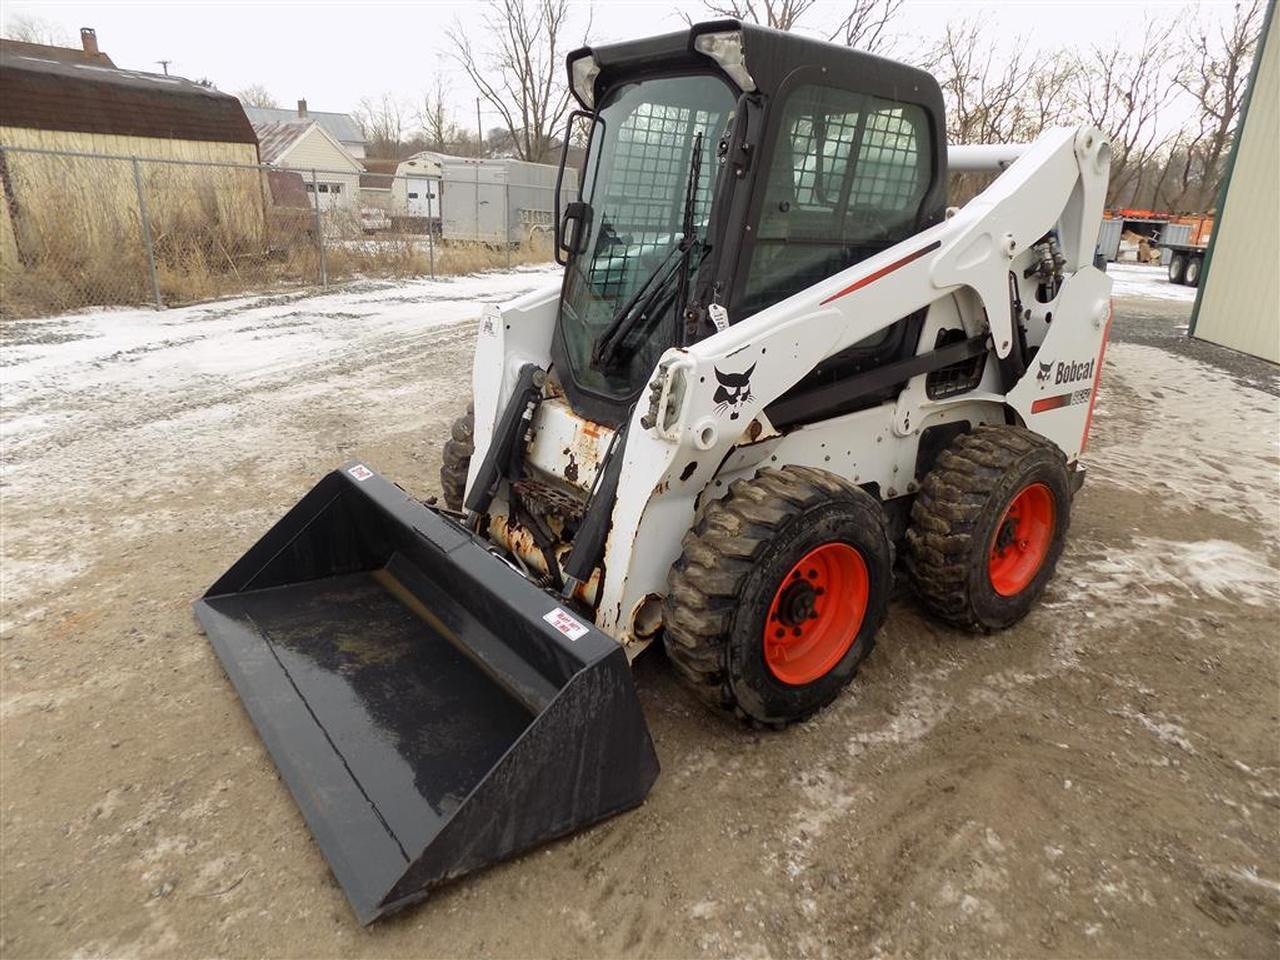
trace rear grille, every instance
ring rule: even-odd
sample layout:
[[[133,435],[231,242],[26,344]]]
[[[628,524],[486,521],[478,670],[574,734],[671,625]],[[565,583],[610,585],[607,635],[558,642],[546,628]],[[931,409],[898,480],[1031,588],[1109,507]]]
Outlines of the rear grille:
[[[585,501],[549,483],[526,477],[513,483],[512,488],[526,508],[541,517],[554,516],[566,522],[575,524],[580,521],[585,510],[586,505]]]
[[[926,379],[926,395],[931,400],[941,399],[965,393],[975,389],[980,383],[985,367],[987,355],[981,354],[957,362],[929,373]],[[940,330],[935,345],[935,349],[966,340],[966,335],[963,330]]]

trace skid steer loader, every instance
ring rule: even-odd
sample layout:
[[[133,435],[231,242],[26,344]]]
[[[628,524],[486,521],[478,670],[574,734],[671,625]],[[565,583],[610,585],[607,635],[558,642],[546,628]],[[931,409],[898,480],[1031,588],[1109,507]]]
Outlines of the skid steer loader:
[[[1039,597],[1061,554],[1097,389],[1110,317],[1110,280],[1092,264],[1109,170],[1109,145],[1097,129],[1053,129],[1026,146],[946,147],[942,94],[927,73],[871,55],[731,20],[648,39],[576,50],[566,64],[586,144],[580,189],[556,211],[556,249],[563,282],[482,314],[475,353],[472,406],[445,443],[442,505],[418,500],[359,461],[330,473],[196,603],[196,613],[358,916],[365,922],[420,898],[432,886],[641,803],[659,771],[628,661],[659,637],[677,674],[713,709],[773,728],[810,716],[840,694],[870,650],[886,614],[896,555],[925,608],[949,623],[989,631],[1015,623]],[[948,171],[991,171],[991,185],[958,210],[945,207]]]

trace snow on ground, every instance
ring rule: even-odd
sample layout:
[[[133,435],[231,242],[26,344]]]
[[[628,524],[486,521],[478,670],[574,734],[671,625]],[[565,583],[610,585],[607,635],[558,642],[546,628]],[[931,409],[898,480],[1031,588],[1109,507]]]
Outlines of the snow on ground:
[[[1090,444],[1083,458],[1093,477],[1135,492],[1159,491],[1189,506],[1201,506],[1230,517],[1253,519],[1266,537],[1280,542],[1280,511],[1275,507],[1280,488],[1280,398],[1245,385],[1210,366],[1152,346],[1116,342],[1109,346],[1096,410],[1103,419],[1118,405],[1141,414],[1131,418],[1115,417],[1115,426],[1104,441]],[[1242,495],[1242,490],[1271,491],[1270,498]],[[1158,475],[1151,474],[1151,464],[1160,464]]]
[[[439,377],[441,349],[468,354],[469,331],[448,329],[476,319],[486,302],[501,302],[555,282],[558,271],[541,266],[451,279],[358,283],[327,294],[299,293],[239,298],[168,310],[110,309],[9,324],[0,350],[0,480],[5,512],[2,551],[4,599],[13,602],[29,590],[48,588],[80,574],[92,558],[93,529],[68,544],[57,518],[92,498],[102,502],[102,524],[119,524],[114,514],[127,510],[112,498],[125,494],[129,508],[145,505],[149,522],[165,525],[164,511],[177,491],[191,491],[193,475],[208,489],[243,483],[237,469],[287,470],[290,464],[315,461],[319,449],[335,463],[357,454],[360,438],[422,416],[422,380]],[[299,432],[294,421],[334,397],[342,397],[346,432],[335,438],[332,425],[317,422],[314,433]],[[432,396],[428,402],[451,406],[465,401],[470,379],[469,367],[444,374],[457,388]],[[225,522],[261,523],[247,516]]]
[[[259,379],[315,363],[349,347],[354,340],[401,334],[410,335],[476,317],[479,302],[506,300],[549,282],[559,271],[543,266],[503,272],[441,279],[355,285],[329,294],[295,294],[238,298],[156,312],[148,309],[109,309],[15,323],[17,333],[0,346],[4,442],[20,442],[34,425],[30,418],[48,397],[69,393],[95,393],[124,385],[136,390],[173,392],[216,378]]]
[[[1106,271],[1113,281],[1113,295],[1119,297],[1139,297],[1194,302],[1197,288],[1171,283],[1168,279],[1166,267],[1124,263],[1109,263]]]
[[[1265,555],[1236,543],[1217,539],[1185,542],[1145,536],[1134,536],[1131,548],[1120,549],[1111,544],[1105,555],[1084,562],[1080,578],[1089,588],[1079,599],[1093,597],[1096,607],[1106,610],[1131,608],[1129,614],[1150,616],[1149,608],[1167,606],[1183,596],[1201,600],[1207,597],[1261,607],[1280,605],[1280,572],[1269,563]]]

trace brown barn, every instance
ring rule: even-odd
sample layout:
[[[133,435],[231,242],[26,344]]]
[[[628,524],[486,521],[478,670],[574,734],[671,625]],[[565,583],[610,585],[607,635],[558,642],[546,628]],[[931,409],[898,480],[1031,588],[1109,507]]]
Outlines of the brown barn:
[[[83,235],[82,247],[118,243],[137,234],[138,201],[132,157],[137,157],[153,231],[162,238],[213,230],[217,243],[238,245],[261,238],[264,224],[264,187],[258,171],[229,165],[256,165],[259,161],[257,138],[237,98],[181,77],[120,69],[98,48],[95,32],[85,29],[80,50],[0,40],[0,172],[5,202],[0,221],[0,257],[10,267],[16,258],[27,266],[56,236]],[[66,154],[106,155],[107,159]],[[223,166],[194,166],[192,161]]]

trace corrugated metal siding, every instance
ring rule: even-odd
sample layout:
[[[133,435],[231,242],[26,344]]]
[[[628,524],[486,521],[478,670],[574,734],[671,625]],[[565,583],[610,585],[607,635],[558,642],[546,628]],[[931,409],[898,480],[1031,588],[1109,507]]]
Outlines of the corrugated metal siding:
[[[1209,266],[1195,320],[1194,335],[1280,364],[1280,272],[1276,268],[1277,251],[1280,247],[1280,180],[1275,161],[1280,152],[1280,30],[1273,15],[1263,46],[1224,208],[1220,213]]]
[[[1165,243],[1187,244],[1191,242],[1192,226],[1188,224],[1167,223],[1161,231],[1160,240]],[[1167,266],[1172,258],[1172,251],[1162,247],[1160,264]]]
[[[1114,220],[1103,220],[1100,229],[1098,245],[1108,262],[1114,262],[1117,256],[1123,225],[1123,221],[1116,219]]]

